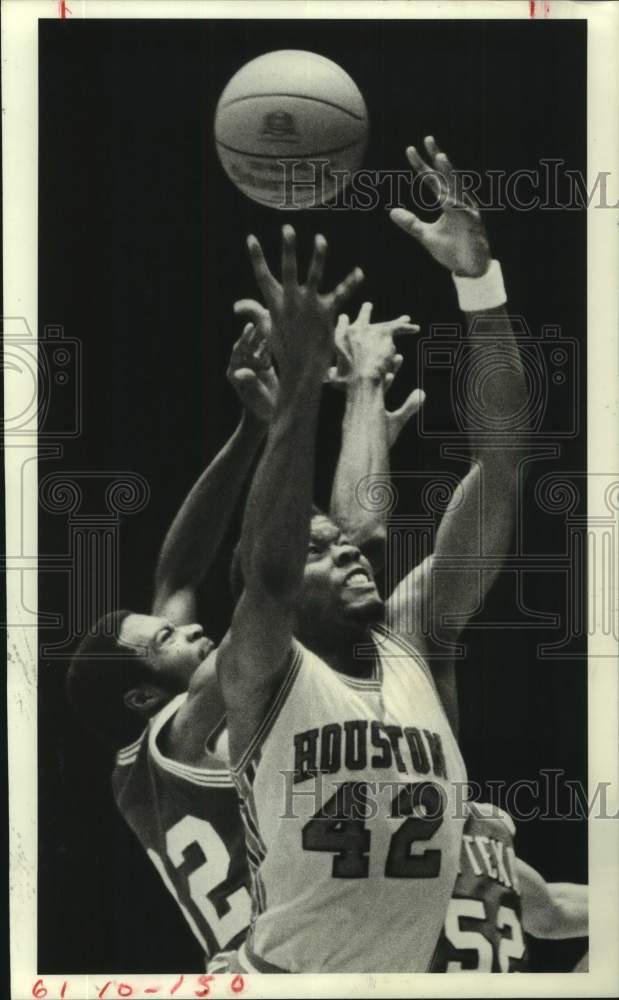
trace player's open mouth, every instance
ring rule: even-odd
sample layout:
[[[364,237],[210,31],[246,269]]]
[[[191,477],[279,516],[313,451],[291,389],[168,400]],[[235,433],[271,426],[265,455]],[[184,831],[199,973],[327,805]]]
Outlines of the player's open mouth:
[[[354,588],[374,586],[373,582],[366,571],[360,567],[358,567],[350,571],[344,579],[344,586]]]

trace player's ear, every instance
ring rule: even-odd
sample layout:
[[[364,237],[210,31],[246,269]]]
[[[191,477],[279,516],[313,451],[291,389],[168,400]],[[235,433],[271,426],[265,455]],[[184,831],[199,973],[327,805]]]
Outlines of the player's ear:
[[[153,710],[162,704],[165,696],[160,689],[152,685],[144,684],[139,687],[133,688],[126,692],[123,697],[124,705],[131,710],[146,715],[152,714]]]

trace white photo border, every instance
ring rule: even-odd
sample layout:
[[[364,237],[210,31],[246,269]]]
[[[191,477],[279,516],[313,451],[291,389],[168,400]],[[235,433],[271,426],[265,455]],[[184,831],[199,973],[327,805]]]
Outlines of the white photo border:
[[[38,21],[45,18],[172,19],[264,18],[385,19],[525,19],[533,15],[587,21],[588,93],[587,112],[588,178],[609,170],[609,201],[617,200],[619,121],[611,109],[619,104],[619,5],[609,2],[590,4],[567,0],[479,0],[475,2],[420,0],[349,0],[345,3],[315,0],[84,0],[2,0],[4,330],[6,338],[15,325],[24,321],[35,352],[37,331],[38,103]],[[96,998],[109,975],[45,976],[37,994],[37,646],[32,639],[37,613],[37,407],[27,433],[16,438],[5,432],[8,659],[7,674],[10,836],[10,924],[11,996],[16,1000],[37,996],[59,997],[65,981],[66,1000]],[[590,904],[589,972],[577,975],[528,973],[515,976],[452,974],[446,977],[418,975],[245,976],[244,996],[261,997],[402,996],[439,997],[618,996],[619,988],[619,826],[616,820],[589,820]],[[619,473],[619,285],[619,234],[617,208],[596,209],[588,208],[588,460],[590,511],[596,508],[595,474]],[[612,817],[619,812],[619,687],[616,640],[601,628],[603,580],[589,574],[589,606],[596,618],[589,639],[589,789],[607,782],[607,808]],[[26,405],[33,386],[14,377],[5,361],[5,427]],[[114,981],[132,983],[136,1000],[149,995],[139,991],[173,977],[131,975],[114,977]],[[228,976],[212,984],[211,996],[234,996]],[[175,995],[179,999],[195,996],[197,978],[188,976]],[[590,521],[590,533],[601,530]]]

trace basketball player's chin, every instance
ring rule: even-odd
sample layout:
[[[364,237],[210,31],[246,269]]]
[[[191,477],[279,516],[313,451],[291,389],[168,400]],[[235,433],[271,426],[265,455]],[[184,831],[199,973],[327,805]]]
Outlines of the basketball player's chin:
[[[356,595],[354,599],[347,601],[346,610],[346,616],[348,620],[359,624],[369,626],[381,623],[384,619],[384,603],[377,592],[375,591],[364,595]]]

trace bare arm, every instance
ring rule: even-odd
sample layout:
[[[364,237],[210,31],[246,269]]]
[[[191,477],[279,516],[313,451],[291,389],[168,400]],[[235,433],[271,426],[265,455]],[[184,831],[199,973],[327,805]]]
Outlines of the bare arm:
[[[202,754],[205,740],[225,711],[228,723],[231,759],[237,759],[261,720],[272,686],[285,667],[291,642],[293,613],[306,555],[311,507],[311,482],[301,459],[312,462],[315,430],[320,394],[320,375],[311,371],[281,380],[279,399],[263,456],[256,472],[247,502],[241,538],[242,565],[245,588],[233,615],[231,626],[217,653],[217,679],[210,660],[198,667],[189,687],[189,696],[176,714],[170,736],[176,755]]]
[[[470,468],[457,487],[439,525],[432,554],[406,578],[394,592],[390,601],[391,612],[397,622],[414,603],[415,620],[420,632],[430,639],[453,641],[458,637],[467,620],[477,609],[499,573],[502,559],[508,548],[514,523],[518,469],[523,453],[521,447],[502,441],[498,444],[479,432],[469,420]],[[486,421],[500,427],[501,421],[524,405],[525,389],[518,349],[505,309],[498,308],[474,314],[465,314],[470,333],[472,321],[482,319],[488,324],[484,337],[468,339],[466,363],[470,372],[487,366],[489,355],[502,358],[487,383],[484,399]],[[485,559],[488,563],[481,572],[478,565]]]
[[[452,658],[444,645],[454,641],[496,578],[511,537],[518,467],[523,452],[505,441],[511,418],[526,406],[526,387],[521,360],[510,322],[502,304],[465,314],[467,325],[467,348],[464,405],[470,449],[470,468],[459,485],[439,526],[433,553],[399,584],[389,599],[388,610],[393,627],[410,636],[412,630],[416,641],[443,654],[432,665],[441,694],[455,703],[455,683]],[[450,163],[430,136],[424,142],[434,165],[431,171],[413,147],[406,151],[410,162],[441,198],[442,214],[434,224],[422,223],[411,213],[398,208],[391,212],[392,220],[421,243],[435,259],[455,275],[476,279],[485,275],[491,263],[490,250],[480,214],[468,196],[458,197],[456,177]],[[473,389],[483,379],[484,426],[480,427],[476,415]],[[490,564],[480,573],[479,562],[490,558]]]
[[[588,889],[586,885],[571,883],[549,883],[534,869],[518,858],[516,864],[522,899],[523,926],[527,933],[539,938],[552,939],[561,939],[588,936]]]
[[[256,277],[266,300],[272,323],[272,347],[278,364],[280,381],[279,396],[267,443],[248,497],[241,539],[241,557],[245,589],[234,614],[231,627],[218,654],[218,672],[228,715],[231,760],[238,760],[260,724],[275,687],[287,667],[295,613],[301,592],[308,544],[313,491],[315,437],[322,381],[332,350],[334,316],[337,307],[361,279],[356,271],[329,296],[317,293],[324,268],[326,240],[317,236],[305,286],[298,284],[294,230],[288,226],[283,229],[282,286],[275,279],[268,268],[258,241],[251,237],[248,243]]]
[[[195,621],[195,594],[197,586],[206,575],[218,551],[258,451],[264,439],[275,402],[277,382],[262,334],[254,327],[248,324],[233,349],[227,375],[245,407],[240,423],[231,437],[195,483],[174,519],[164,541],[157,565],[152,613],[168,617],[177,624]]]
[[[389,450],[403,426],[423,403],[423,394],[416,389],[397,411],[389,412],[385,410],[384,395],[404,359],[396,353],[393,338],[395,334],[417,332],[420,328],[410,323],[410,316],[402,316],[395,320],[381,323],[370,323],[372,303],[364,303],[354,323],[350,325],[347,316],[340,315],[335,334],[339,365],[329,372],[331,385],[346,389],[346,402],[342,434],[342,444],[333,484],[330,505],[331,516],[370,559],[375,568],[383,563],[387,508],[371,501],[369,491],[380,488],[389,478]]]
[[[165,538],[157,566],[152,614],[167,616],[180,625],[195,619],[195,591],[202,578],[206,575],[216,555],[253,462],[264,436],[263,430],[244,416],[235,432],[194,485],[177,514]]]

